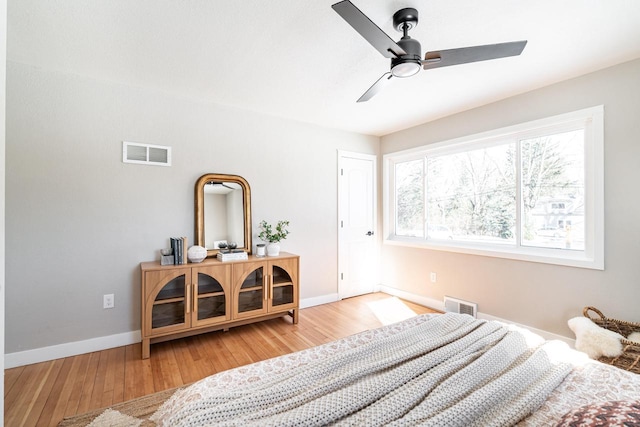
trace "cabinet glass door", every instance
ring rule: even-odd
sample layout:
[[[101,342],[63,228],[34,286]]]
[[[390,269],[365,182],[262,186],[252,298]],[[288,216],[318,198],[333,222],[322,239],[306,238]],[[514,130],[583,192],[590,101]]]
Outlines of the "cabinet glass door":
[[[208,274],[202,273],[197,273],[197,319],[200,321],[220,317],[225,318],[227,315],[226,300],[227,296],[223,287],[218,280]]]
[[[261,266],[250,272],[244,279],[238,292],[237,307],[238,313],[243,313],[255,311],[264,311],[264,267]]]
[[[167,282],[158,293],[153,304],[152,313],[152,329],[185,324],[185,290],[186,276],[183,274]]]
[[[282,268],[278,266],[273,266],[272,275],[273,273],[272,284],[272,306],[275,307],[283,305],[292,304],[294,301],[294,288],[292,279],[288,273]]]

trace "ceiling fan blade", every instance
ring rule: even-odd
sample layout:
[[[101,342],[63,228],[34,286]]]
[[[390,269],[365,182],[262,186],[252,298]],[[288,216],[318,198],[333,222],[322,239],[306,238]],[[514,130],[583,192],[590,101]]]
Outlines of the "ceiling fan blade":
[[[378,93],[390,82],[393,75],[389,72],[387,72],[372,85],[356,102],[364,102],[370,99]]]
[[[511,42],[445,50],[429,52],[425,53],[425,60],[422,62],[424,70],[468,63],[520,55],[528,41],[523,41]]]
[[[375,48],[384,56],[388,58],[398,57],[407,53],[404,50],[354,5],[349,0],[344,0],[331,6],[332,8]]]

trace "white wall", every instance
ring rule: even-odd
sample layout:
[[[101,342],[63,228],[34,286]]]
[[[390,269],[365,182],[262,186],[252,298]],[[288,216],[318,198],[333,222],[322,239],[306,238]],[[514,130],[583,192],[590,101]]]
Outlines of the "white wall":
[[[9,62],[7,72],[7,82],[6,296],[7,300],[6,351],[12,353],[139,330],[140,326],[140,262],[158,258],[158,249],[167,247],[169,236],[186,236],[194,242],[194,184],[203,173],[241,174],[251,184],[254,231],[259,221],[291,220],[290,237],[282,243],[282,250],[301,254],[301,299],[336,294],[337,149],[377,154],[380,139],[208,104],[152,91],[110,83]],[[122,140],[172,146],[172,168],[121,163]],[[102,294],[115,293],[115,309],[102,310]]]
[[[574,337],[566,325],[567,319],[581,315],[583,306],[596,306],[609,317],[639,322],[640,278],[640,201],[636,184],[640,181],[640,142],[640,59],[560,83],[383,137],[380,150],[383,154],[508,126],[602,104],[605,111],[605,271],[599,271],[487,257],[384,245],[380,254],[383,261],[382,284],[410,293],[441,301],[444,295],[477,302],[481,312],[565,336]],[[429,284],[429,272],[437,272],[437,285]]]
[[[5,157],[5,114],[6,110],[5,106],[6,96],[5,86],[6,74],[6,52],[7,6],[6,0],[0,0],[0,370],[2,374],[0,377],[0,425],[3,425],[4,415],[4,374],[5,322],[5,166],[6,162]]]

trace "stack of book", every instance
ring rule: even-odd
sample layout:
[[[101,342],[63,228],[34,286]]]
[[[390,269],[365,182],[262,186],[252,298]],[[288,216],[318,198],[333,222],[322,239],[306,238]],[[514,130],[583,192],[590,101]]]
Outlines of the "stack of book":
[[[187,264],[187,237],[180,237],[176,238],[172,237],[171,239],[170,237],[171,247],[173,251],[175,265],[183,264]]]
[[[248,260],[247,252],[240,250],[233,250],[231,251],[222,251],[218,252],[217,257],[218,260],[223,262],[228,261]]]

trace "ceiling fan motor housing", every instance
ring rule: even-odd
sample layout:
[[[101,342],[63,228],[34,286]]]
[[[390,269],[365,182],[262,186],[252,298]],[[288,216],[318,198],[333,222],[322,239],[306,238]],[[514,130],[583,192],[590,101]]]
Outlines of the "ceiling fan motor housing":
[[[408,77],[417,73],[422,68],[421,59],[421,46],[418,41],[407,36],[405,36],[396,43],[408,54],[391,59],[391,73],[396,77]]]

